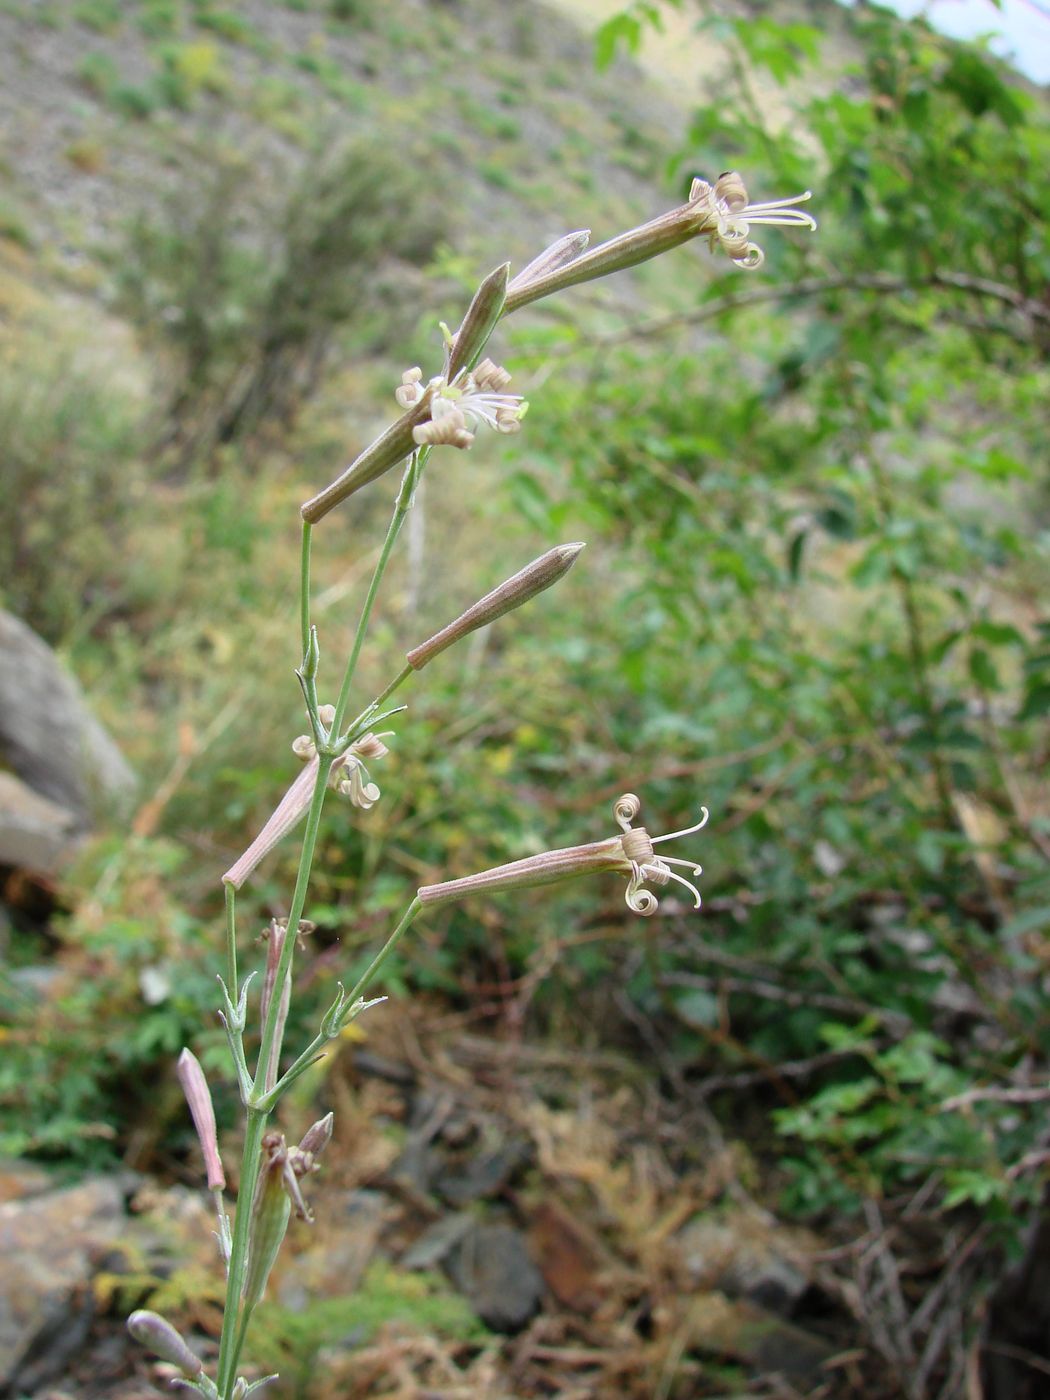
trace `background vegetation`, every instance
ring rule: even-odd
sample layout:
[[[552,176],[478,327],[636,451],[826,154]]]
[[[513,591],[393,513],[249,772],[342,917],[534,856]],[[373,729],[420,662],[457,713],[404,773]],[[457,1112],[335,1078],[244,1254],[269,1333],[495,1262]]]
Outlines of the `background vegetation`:
[[[688,112],[649,97],[627,53],[653,23],[685,13],[637,5],[601,29],[593,84],[573,64],[563,32],[525,5],[511,19],[469,6],[87,4],[4,8],[24,40],[42,23],[83,39],[76,75],[83,129],[66,143],[67,178],[121,191],[112,211],[95,193],[78,205],[83,266],[66,261],[47,183],[23,179],[4,218],[5,372],[0,397],[0,598],[65,652],[143,774],[145,802],[131,830],[105,833],[83,854],[45,928],[15,911],[10,963],[61,969],[42,996],[25,977],[0,982],[9,1048],[0,1064],[4,1149],[79,1169],[124,1157],[168,1169],[189,1144],[178,1101],[154,1094],[187,1041],[212,1069],[223,1059],[212,1017],[219,872],[248,840],[289,780],[288,740],[298,732],[293,605],[296,506],[387,413],[401,367],[434,361],[436,317],[454,318],[477,275],[572,225],[607,234],[678,199],[693,174],[740,168],[754,199],[813,188],[818,236],[764,238],[766,268],[749,277],[696,249],[510,324],[503,356],[534,404],[522,437],[435,466],[365,680],[379,685],[433,622],[554,540],[588,539],[584,566],[533,616],[435,664],[401,727],[375,812],[329,815],[314,918],[321,968],[360,961],[414,884],[607,833],[611,798],[630,787],[642,795],[650,829],[675,829],[706,803],[704,914],[627,924],[615,889],[588,887],[442,913],[404,952],[391,982],[506,1034],[635,1052],[683,1111],[700,1106],[748,1146],[762,1200],[841,1239],[893,1223],[898,1258],[924,1226],[942,1242],[904,1305],[928,1340],[940,1315],[972,1337],[998,1272],[1022,1253],[1045,1186],[1050,810],[1045,782],[1050,676],[1045,438],[1050,326],[1046,103],[985,54],[865,5],[849,16],[687,12],[726,59]],[[346,631],[388,501],[376,487],[319,544],[329,654]],[[871,1297],[857,1315],[901,1394],[932,1395],[953,1377],[949,1341],[915,1358]],[[287,899],[291,856],[272,861],[256,890],[260,924]],[[64,298],[106,309],[90,347],[74,325],[53,349]],[[477,46],[469,84],[447,60],[460,42]]]

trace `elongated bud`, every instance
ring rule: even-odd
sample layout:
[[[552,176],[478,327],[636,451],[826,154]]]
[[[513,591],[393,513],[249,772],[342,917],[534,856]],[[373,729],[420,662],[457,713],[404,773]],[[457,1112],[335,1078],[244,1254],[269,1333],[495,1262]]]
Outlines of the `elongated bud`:
[[[208,1190],[222,1190],[226,1183],[218,1147],[215,1119],[211,1097],[203,1071],[196,1057],[187,1049],[183,1049],[177,1063],[177,1074],[185,1095],[203,1152],[207,1173]]]
[[[287,925],[273,918],[267,931],[267,951],[266,968],[260,1004],[260,1018],[265,1025],[276,986],[276,977],[285,940],[288,935]],[[289,1009],[292,977],[290,967],[281,988],[275,1030],[271,1046],[271,1051],[264,1075],[264,1088],[267,1092],[276,1085],[279,1053]]]
[[[482,893],[540,886],[583,875],[608,871],[630,872],[630,864],[625,856],[621,838],[614,837],[603,841],[574,847],[555,849],[458,879],[419,888],[416,895],[424,906],[431,907],[457,901]]]
[[[697,199],[689,202],[595,247],[570,261],[541,274],[534,275],[527,281],[516,279],[515,287],[507,292],[505,315],[549,294],[586,281],[603,277],[650,259],[717,227],[717,217],[711,200]]]
[[[308,1154],[316,1159],[324,1150],[331,1141],[334,1128],[334,1114],[330,1111],[324,1118],[316,1122],[307,1130],[299,1144],[298,1151],[303,1154]]]
[[[198,1376],[203,1370],[203,1362],[195,1355],[175,1328],[158,1314],[147,1310],[139,1310],[131,1314],[127,1322],[128,1331],[137,1341],[158,1357],[178,1367],[186,1376]]]
[[[559,238],[515,275],[507,289],[509,295],[525,287],[531,282],[540,280],[572,262],[586,250],[590,237],[590,230],[579,230]]]
[[[412,430],[430,418],[429,391],[424,391],[419,400],[354,460],[348,468],[332,483],[301,506],[301,517],[309,523],[315,524],[337,505],[362,487],[377,479],[406,458],[416,449]]]
[[[297,825],[309,806],[317,781],[319,761],[315,753],[285,794],[280,803],[257,836],[243,854],[223,876],[223,882],[239,890],[264,857]]]
[[[446,381],[452,382],[461,370],[474,368],[502,314],[507,295],[510,263],[505,263],[498,267],[484,279],[477,290],[450,347],[444,374]]]
[[[311,681],[316,678],[319,666],[320,654],[316,626],[311,626],[310,629],[307,647],[299,673],[300,677],[305,681]]]
[[[291,1211],[291,1201],[283,1182],[288,1155],[281,1133],[269,1132],[263,1139],[264,1157],[251,1206],[251,1241],[243,1294],[246,1308],[249,1312],[262,1300],[268,1279],[286,1233]]]
[[[520,606],[556,582],[567,573],[584,547],[582,542],[555,546],[481,599],[454,621],[421,645],[408,652],[406,658],[412,669],[420,670],[432,659],[465,636]]]

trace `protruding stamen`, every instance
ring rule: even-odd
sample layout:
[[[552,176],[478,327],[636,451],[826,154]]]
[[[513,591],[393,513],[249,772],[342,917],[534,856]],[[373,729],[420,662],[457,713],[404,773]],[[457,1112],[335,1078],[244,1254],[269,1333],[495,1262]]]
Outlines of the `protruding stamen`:
[[[422,371],[418,366],[405,371],[402,376],[402,383],[395,391],[395,397],[398,403],[404,408],[411,408],[423,398],[424,389],[421,383]]]
[[[696,887],[683,877],[666,868],[666,863],[662,862],[664,869],[663,873],[666,880],[672,880],[688,889],[693,897],[694,907],[698,909],[702,907],[702,902],[700,893]]]
[[[653,838],[653,845],[685,836],[690,835],[704,828],[709,820],[709,811],[705,806],[701,806],[702,818],[698,823],[684,829]]]

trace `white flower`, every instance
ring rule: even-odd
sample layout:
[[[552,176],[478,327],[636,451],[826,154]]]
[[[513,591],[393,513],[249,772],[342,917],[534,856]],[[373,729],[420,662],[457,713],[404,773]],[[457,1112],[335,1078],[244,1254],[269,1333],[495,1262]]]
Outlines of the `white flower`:
[[[369,810],[380,798],[380,789],[371,779],[363,760],[373,761],[385,757],[390,750],[383,741],[391,732],[379,735],[369,732],[350,745],[345,754],[335,760],[330,771],[328,783],[335,791],[348,798],[353,805],[363,810]],[[312,762],[316,757],[316,747],[311,735],[300,735],[292,744],[293,753],[305,762]],[[334,706],[320,706],[318,712],[323,722],[330,723],[334,716]]]
[[[430,420],[413,428],[413,439],[419,445],[449,445],[464,449],[471,446],[479,422],[501,433],[517,432],[528,405],[522,396],[504,392],[511,379],[509,373],[489,359],[484,359],[473,372],[461,372],[450,385],[442,376],[432,378],[424,391],[420,386],[417,369],[409,370],[404,375],[396,396],[403,406],[409,407],[420,401],[425,393],[430,393]]]
[[[692,861],[656,855],[654,845],[701,830],[708,822],[709,811],[702,807],[703,818],[691,827],[653,839],[644,828],[631,828],[631,822],[640,810],[640,801],[630,792],[616,801],[614,814],[623,834],[585,845],[547,851],[465,877],[419,888],[416,895],[426,907],[462,899],[482,892],[539,886],[586,874],[610,871],[628,876],[625,900],[630,911],[646,917],[656,913],[658,901],[645,884],[664,886],[673,880],[690,891],[695,909],[701,907],[701,895],[693,884],[672,870],[671,865],[684,866],[698,877],[703,868]]]
[[[684,886],[693,896],[694,908],[700,909],[702,903],[699,891],[691,882],[670,869],[671,865],[685,866],[696,876],[702,875],[702,867],[694,862],[671,857],[656,856],[654,845],[700,831],[709,819],[708,808],[702,807],[702,819],[690,827],[654,838],[643,828],[631,828],[631,822],[640,810],[640,801],[632,792],[622,796],[614,806],[614,815],[625,834],[621,839],[623,855],[631,865],[631,877],[628,882],[625,898],[627,906],[634,912],[647,917],[657,911],[658,901],[651,891],[643,887],[648,883],[663,886],[672,880]]]
[[[757,268],[765,259],[760,247],[749,240],[750,228],[755,225],[801,226],[814,230],[818,227],[812,216],[794,206],[811,198],[811,190],[793,197],[754,204],[749,204],[746,188],[738,172],[723,172],[713,186],[701,179],[694,179],[689,197],[690,204],[705,202],[715,217],[717,226],[710,234],[711,248],[720,244],[737,265],[750,269]]]
[[[341,795],[348,797],[352,805],[367,811],[379,800],[381,794],[378,785],[371,781],[362,759],[366,757],[372,760],[385,756],[389,750],[382,741],[389,734],[379,735],[368,733],[350,747],[340,763],[333,767],[334,786]]]

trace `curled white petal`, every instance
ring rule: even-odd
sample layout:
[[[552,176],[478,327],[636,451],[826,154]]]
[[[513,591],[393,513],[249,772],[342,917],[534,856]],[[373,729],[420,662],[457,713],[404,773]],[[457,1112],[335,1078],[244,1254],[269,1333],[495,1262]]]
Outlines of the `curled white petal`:
[[[633,912],[644,917],[649,917],[656,913],[659,906],[657,898],[650,891],[639,884],[636,880],[632,879],[628,883],[625,895],[625,901],[629,909]]]

